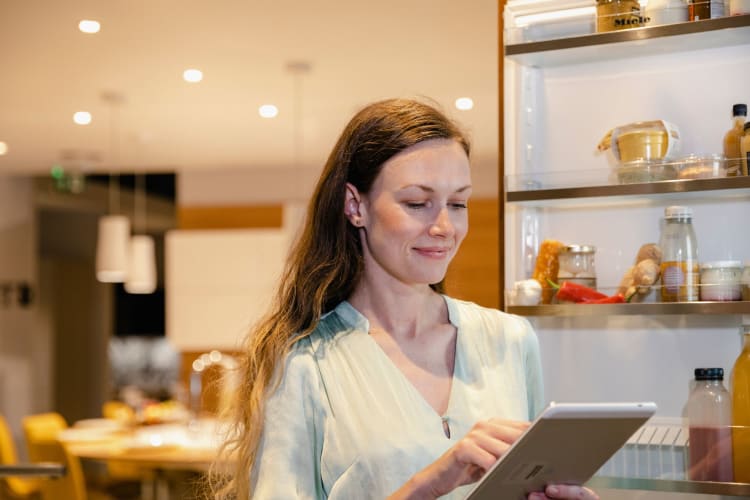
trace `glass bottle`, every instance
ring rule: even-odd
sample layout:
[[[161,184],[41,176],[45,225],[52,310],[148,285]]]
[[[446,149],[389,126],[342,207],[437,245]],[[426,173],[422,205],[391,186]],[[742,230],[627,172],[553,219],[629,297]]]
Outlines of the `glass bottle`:
[[[741,163],[740,167],[742,172],[746,174],[750,171],[748,164],[750,157],[750,122],[746,122],[743,126],[743,135],[739,138],[740,146],[740,153]]]
[[[733,478],[732,455],[732,416],[731,397],[723,384],[723,368],[696,368],[694,372],[695,376],[695,385],[689,396],[686,409],[689,431],[689,462],[688,479],[695,481],[714,481],[731,482]]]
[[[743,128],[747,115],[747,104],[734,104],[732,108],[733,119],[733,127],[725,134],[723,145],[724,155],[727,160],[727,171],[729,176],[742,175],[747,175],[747,171],[741,168],[743,165],[740,159],[740,141],[744,133]]]
[[[724,0],[690,0],[688,7],[690,21],[697,21],[722,17],[725,15]]]
[[[733,432],[734,477],[736,482],[750,483],[750,325],[743,325],[742,329],[743,339],[743,348],[735,362],[733,368],[731,390],[732,396]]]
[[[692,211],[689,207],[677,206],[670,206],[665,209],[665,218],[660,240],[660,247],[662,251],[661,273],[662,279],[661,298],[663,302],[687,302],[699,300],[699,265],[697,253],[697,240],[692,224]]]

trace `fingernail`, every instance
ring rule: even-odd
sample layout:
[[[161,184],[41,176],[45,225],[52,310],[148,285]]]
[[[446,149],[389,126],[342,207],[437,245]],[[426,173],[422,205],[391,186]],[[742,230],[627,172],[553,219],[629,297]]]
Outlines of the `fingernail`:
[[[551,495],[555,496],[559,493],[559,489],[555,486],[551,486],[547,488],[547,493],[549,493]]]

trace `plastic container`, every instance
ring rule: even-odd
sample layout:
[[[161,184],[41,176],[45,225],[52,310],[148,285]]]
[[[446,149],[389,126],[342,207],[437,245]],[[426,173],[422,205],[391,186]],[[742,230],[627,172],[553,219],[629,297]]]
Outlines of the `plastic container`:
[[[596,32],[605,32],[633,28],[639,27],[645,25],[645,20],[641,17],[640,8],[640,4],[638,0],[597,0]]]
[[[741,261],[722,261],[706,262],[701,265],[700,284],[700,299],[706,301],[737,301],[741,299],[741,291],[740,278],[743,271],[743,267]]]
[[[694,481],[716,481],[729,482],[733,481],[732,448],[732,403],[731,396],[723,384],[724,369],[720,368],[696,368],[694,372],[695,376],[695,383],[687,402],[686,409],[689,431],[689,463],[688,478]]]
[[[708,155],[690,155],[681,159],[678,175],[678,179],[694,179],[709,178],[726,177],[728,164],[724,155],[718,154],[710,154]]]
[[[697,301],[699,297],[699,286],[700,280],[698,259],[697,240],[692,224],[692,211],[689,207],[675,206],[665,208],[665,217],[659,245],[662,251],[661,272],[662,279],[661,298],[663,302],[684,302]]]
[[[621,184],[653,182],[676,179],[678,174],[678,164],[671,162],[664,162],[660,160],[635,160],[620,164],[616,169],[618,181]]]
[[[641,159],[647,160],[665,158],[667,147],[667,133],[661,130],[642,129],[644,130],[635,130],[622,133],[617,139],[621,160],[625,162]]]
[[[592,288],[596,288],[595,253],[595,247],[590,245],[567,245],[561,249],[558,257],[559,263],[559,267],[557,277],[558,284],[569,281]]]
[[[732,397],[733,449],[734,481],[750,484],[750,325],[743,325],[741,331],[743,339],[742,349],[733,366],[731,390]]]
[[[743,271],[740,279],[741,291],[741,297],[743,301],[750,301],[750,261],[745,261]]]

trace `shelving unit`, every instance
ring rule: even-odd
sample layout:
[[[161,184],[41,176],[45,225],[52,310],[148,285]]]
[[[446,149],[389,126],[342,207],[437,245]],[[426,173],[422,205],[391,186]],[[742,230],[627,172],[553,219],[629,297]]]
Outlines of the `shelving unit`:
[[[572,63],[594,62],[602,59],[602,50],[607,49],[606,58],[610,60],[651,55],[656,53],[677,52],[686,51],[697,45],[703,48],[717,48],[745,44],[750,37],[750,14],[721,18],[600,33],[543,41],[511,44],[505,46],[505,56],[521,64],[535,67],[556,66]]]
[[[597,98],[584,115],[586,94],[576,96],[571,89],[583,78],[589,95],[618,82],[612,73],[621,74],[650,60],[649,72],[636,72],[638,76],[652,77],[662,85],[625,93],[630,100],[647,103],[629,116],[632,121],[661,118],[658,109],[687,110],[681,117],[692,128],[695,115],[687,89],[706,87],[681,79],[673,85],[683,91],[672,93],[661,74],[669,72],[670,83],[682,70],[681,63],[694,64],[692,51],[698,49],[702,64],[715,55],[728,55],[731,62],[745,57],[737,47],[750,47],[750,14],[723,18],[504,45],[507,75],[504,85],[505,118],[512,121],[512,132],[505,136],[507,173],[503,171],[506,235],[506,289],[514,280],[529,277],[527,225],[547,226],[536,234],[587,243],[613,245],[622,251],[624,236],[613,243],[599,235],[607,228],[596,217],[600,208],[604,218],[614,214],[621,219],[606,219],[610,226],[626,218],[631,224],[611,231],[619,236],[636,227],[632,213],[648,217],[648,224],[654,224],[656,209],[669,204],[695,204],[712,215],[718,212],[704,207],[734,207],[742,203],[742,222],[750,194],[750,177],[680,180],[627,184],[607,184],[596,164],[581,155],[572,160],[563,155],[577,147],[573,142],[580,139],[591,145],[595,125],[605,131],[629,113],[623,106]],[[603,381],[616,380],[619,391],[627,384],[614,374],[633,369],[627,360],[639,359],[639,369],[631,371],[632,387],[649,384],[666,369],[679,369],[680,376],[663,378],[664,401],[672,404],[670,416],[680,414],[674,395],[684,389],[678,383],[705,359],[717,360],[716,352],[688,356],[687,342],[695,342],[695,350],[711,350],[726,340],[737,317],[750,316],[750,301],[698,303],[555,304],[532,306],[505,306],[507,312],[529,317],[551,352],[552,374],[564,369],[576,384],[546,380],[561,393],[577,395],[583,385],[599,396],[594,382],[584,380],[594,372]],[[745,497],[750,497],[750,484],[687,481],[636,477],[596,477],[588,483],[592,487]],[[566,129],[591,115],[593,119],[585,134],[570,134]],[[583,169],[567,173],[554,170],[566,163]],[[559,106],[544,107],[544,99],[564,98]],[[646,231],[641,231],[635,241],[653,241]],[[566,354],[578,353],[574,367]],[[587,318],[597,318],[594,334]],[[596,73],[600,61],[608,72]],[[668,352],[672,345],[680,345],[680,352]],[[589,172],[595,172],[593,182],[584,179]],[[729,225],[729,219],[724,219],[713,226]],[[612,101],[627,99],[613,94]],[[541,157],[534,153],[549,147]],[[717,80],[725,81],[725,75],[716,74]],[[666,62],[667,69],[653,66]]]

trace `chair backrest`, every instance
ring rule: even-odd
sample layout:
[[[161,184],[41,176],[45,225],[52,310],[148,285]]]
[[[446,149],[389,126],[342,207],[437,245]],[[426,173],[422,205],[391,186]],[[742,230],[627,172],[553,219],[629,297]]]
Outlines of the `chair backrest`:
[[[60,462],[65,464],[67,468],[65,476],[59,479],[43,482],[41,486],[42,498],[46,500],[86,500],[87,496],[84,476],[80,459],[70,453],[58,439],[58,434],[69,426],[62,415],[55,412],[25,416],[22,421],[29,457],[33,462]]]
[[[17,452],[11,431],[4,417],[0,414],[0,464],[5,465],[11,465],[16,464],[18,459]],[[12,496],[20,498],[28,497],[38,492],[40,483],[35,480],[23,479],[16,477],[0,477],[0,481]]]

